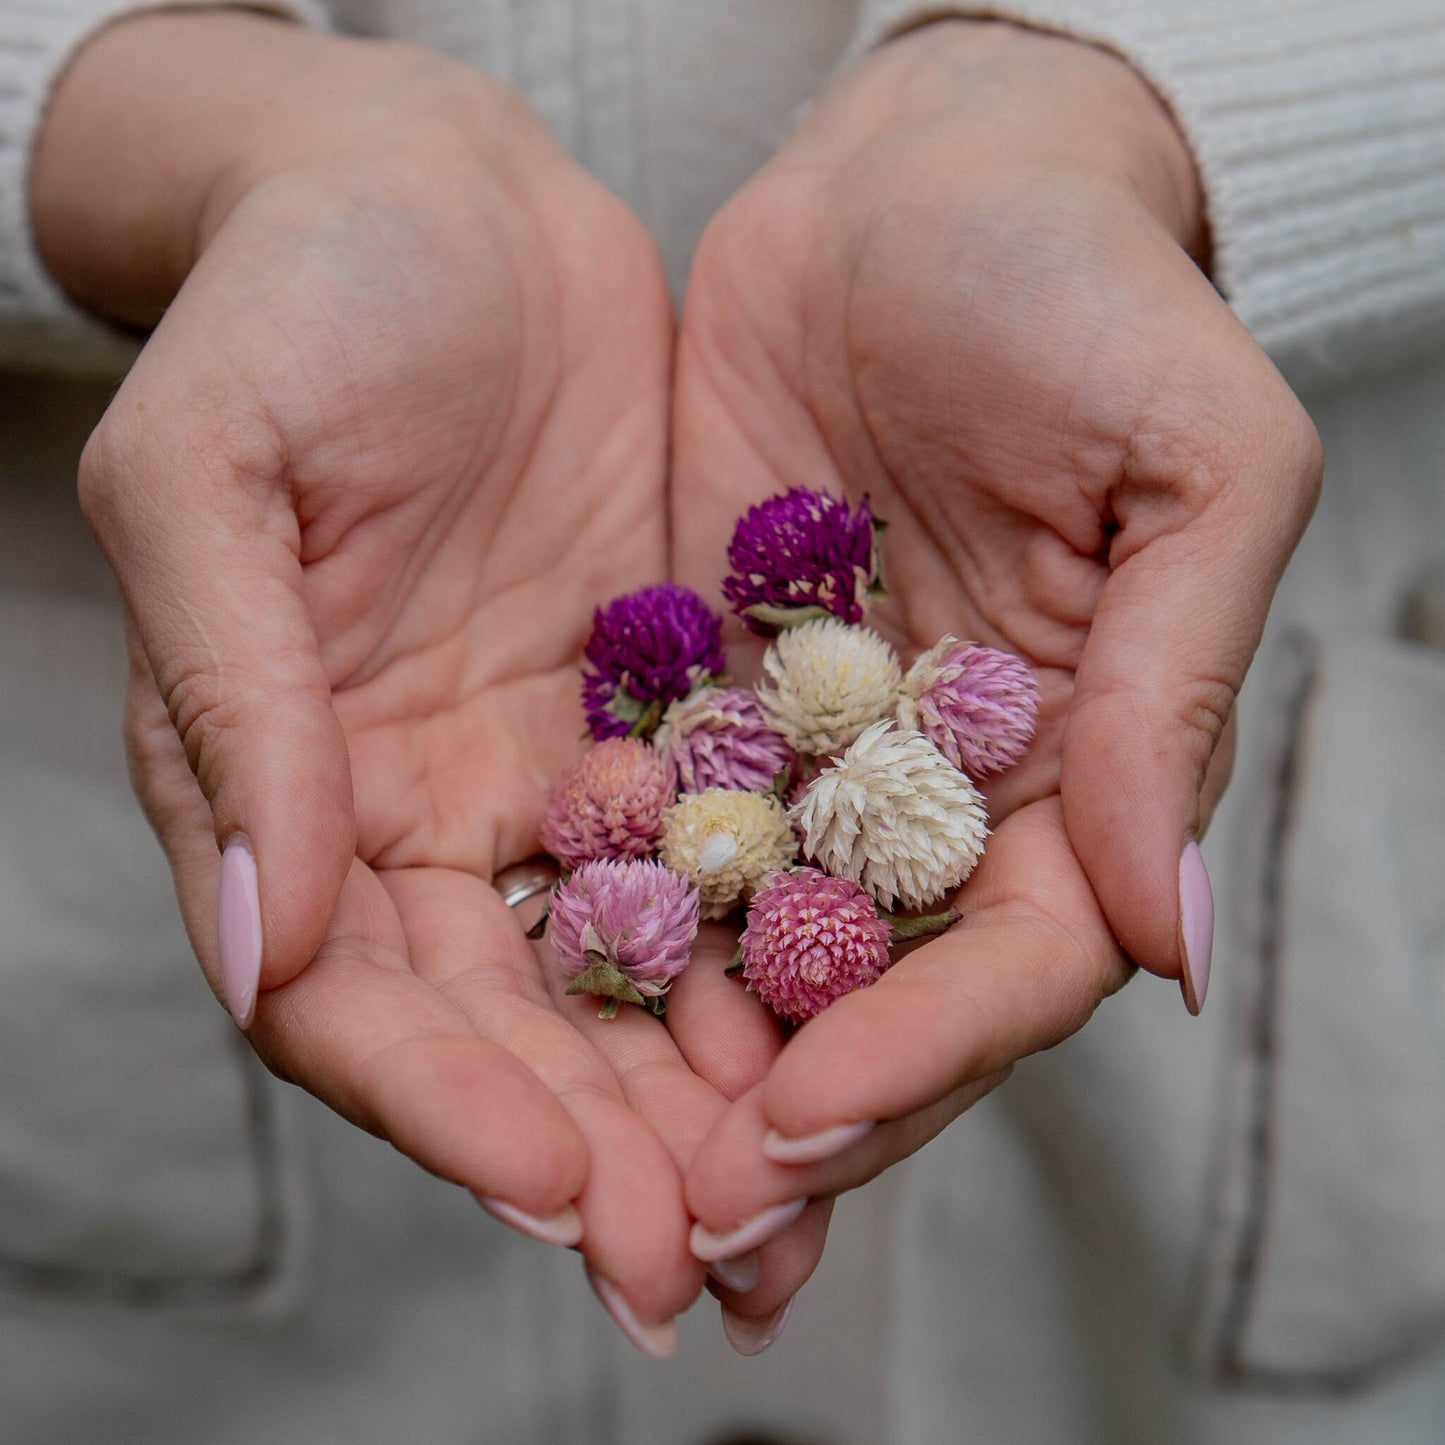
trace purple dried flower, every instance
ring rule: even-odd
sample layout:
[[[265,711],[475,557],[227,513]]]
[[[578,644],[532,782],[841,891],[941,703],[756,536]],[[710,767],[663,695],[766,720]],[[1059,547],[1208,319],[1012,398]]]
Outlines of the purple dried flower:
[[[643,858],[652,853],[662,832],[664,811],[674,802],[678,791],[675,770],[651,745],[638,739],[612,738],[584,753],[566,772],[549,795],[540,834],[542,845],[567,869],[573,869],[591,858]]]
[[[875,522],[866,496],[853,511],[844,500],[805,488],[795,488],[751,508],[737,523],[727,554],[732,573],[722,584],[726,600],[753,632],[770,636],[783,628],[818,616],[833,615],[853,625],[862,621],[868,593],[880,591],[877,540],[883,524]]]
[[[872,900],[855,883],[807,867],[773,875],[767,886],[753,897],[741,939],[742,972],[747,984],[778,1016],[800,1022],[812,1017],[844,994],[874,983],[889,966],[890,924],[881,918]]]
[[[655,862],[603,859],[585,862],[553,893],[548,932],[564,975],[571,981],[567,993],[591,993],[607,1000],[600,1016],[613,1017],[619,1000],[662,1010],[661,998],[691,960],[691,947],[699,925],[699,897],[686,880]]]
[[[651,733],[666,706],[711,677],[721,673],[725,665],[720,638],[721,620],[693,590],[668,582],[619,597],[595,613],[593,631],[584,652],[591,669],[583,669],[582,693],[589,729],[595,739]]]
[[[778,774],[790,766],[795,754],[786,741],[769,726],[758,698],[746,689],[709,687],[671,704],[653,741],[661,754],[675,763],[681,793],[700,793],[712,788],[761,792],[771,789]]]
[[[1025,755],[1035,732],[1041,692],[1030,668],[1022,659],[1004,652],[947,636],[918,659],[908,673],[898,711],[900,724],[921,731],[956,767],[975,779],[1008,770]]]

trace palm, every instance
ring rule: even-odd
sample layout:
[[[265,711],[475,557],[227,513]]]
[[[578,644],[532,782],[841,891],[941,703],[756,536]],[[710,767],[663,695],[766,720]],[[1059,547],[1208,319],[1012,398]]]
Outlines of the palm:
[[[315,647],[349,754],[357,853],[317,954],[296,976],[262,994],[251,1038],[271,1066],[444,1176],[544,1217],[578,1198],[590,1264],[621,1287],[641,1318],[668,1319],[697,1292],[702,1270],[688,1255],[678,1169],[724,1104],[651,1017],[600,1025],[585,1000],[559,998],[544,958],[483,879],[536,851],[542,796],[580,740],[577,663],[598,602],[661,577],[665,568],[664,457],[671,318],[660,270],[636,223],[598,188],[552,163],[522,205],[499,216],[460,187],[370,194],[365,205],[325,212],[314,229],[274,187],[247,200],[212,244],[127,384],[133,389],[204,350],[224,356],[224,376],[196,383],[226,395],[226,424],[214,429],[230,468],[260,485],[269,555],[254,587],[299,593],[312,637],[277,636],[275,649]],[[215,860],[210,816],[153,680],[134,688],[132,742],[146,803],[166,840],[203,957]],[[185,730],[184,677],[166,697]],[[205,750],[189,761],[205,783]]]
[[[790,161],[787,152],[716,219],[696,263],[683,324],[676,405],[676,563],[684,580],[716,589],[730,523],[748,504],[789,485],[868,496],[890,526],[883,551],[888,597],[869,620],[903,649],[918,651],[949,631],[1026,657],[1045,693],[1039,733],[1026,762],[987,788],[994,835],[984,862],[962,894],[968,926],[915,952],[876,987],[835,1006],[793,1040],[749,1108],[709,1150],[689,1189],[695,1208],[724,1218],[798,1182],[741,1162],[766,1122],[798,1135],[846,1119],[895,1119],[896,1140],[918,1142],[978,1094],[968,1086],[1076,1029],[1129,972],[1063,824],[1071,761],[1064,742],[1079,667],[1111,570],[1121,566],[1114,503],[1158,461],[1189,462],[1188,408],[1208,399],[1191,384],[1189,312],[1217,304],[1193,264],[1156,228],[1117,224],[1118,196],[1081,194],[1071,215],[1027,181],[1000,183],[976,213],[964,208],[957,166],[921,147],[905,166],[895,157],[863,177]],[[874,1132],[875,1168],[886,1162],[885,1129]],[[824,1193],[845,1176],[822,1172],[810,1187]],[[952,173],[948,189],[929,178]]]

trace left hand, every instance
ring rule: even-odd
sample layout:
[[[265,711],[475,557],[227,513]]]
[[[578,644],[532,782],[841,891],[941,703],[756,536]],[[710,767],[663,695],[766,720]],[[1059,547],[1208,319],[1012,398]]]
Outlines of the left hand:
[[[1186,862],[1228,772],[1227,722],[1282,570],[1310,515],[1320,482],[1319,442],[1299,403],[1191,258],[1204,250],[1198,185],[1183,141],[1153,92],[1121,61],[1088,45],[991,23],[943,22],[886,45],[825,96],[777,157],[716,219],[699,250],[682,325],[674,416],[675,574],[715,594],[724,536],[746,506],[792,484],[870,497],[885,519],[888,599],[873,622],[901,648],[918,651],[949,631],[1025,656],[1045,690],[1039,734],[1025,763],[986,788],[994,831],[985,858],[961,895],[965,923],[899,962],[876,986],[839,1002],[793,1037],[764,1081],[740,1098],[710,1136],[688,1174],[688,1204],[707,1228],[722,1233],[780,1201],[850,1189],[921,1145],[1027,1055],[1066,1038],[1130,975],[1130,962],[1183,984],[1192,1011],[1202,1003],[1210,945],[1207,885],[1181,891]],[[775,1162],[779,1143],[870,1120],[878,1127],[831,1159],[809,1164]],[[778,1304],[762,1289],[747,1307],[761,1315]]]

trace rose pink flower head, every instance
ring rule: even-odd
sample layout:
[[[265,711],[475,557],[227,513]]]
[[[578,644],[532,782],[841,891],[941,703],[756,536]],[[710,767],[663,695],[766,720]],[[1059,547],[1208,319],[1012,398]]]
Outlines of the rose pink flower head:
[[[789,767],[795,754],[786,741],[769,726],[758,697],[744,688],[708,687],[669,706],[654,740],[657,749],[676,765],[680,792],[700,793],[712,788],[762,792],[771,789],[778,773]]]
[[[1030,668],[1022,659],[1007,653],[947,636],[917,660],[908,673],[898,711],[901,725],[918,730],[956,767],[975,779],[1002,772],[1020,762],[1035,734],[1041,692]]]
[[[748,986],[780,1017],[798,1022],[808,1020],[841,996],[875,982],[889,966],[890,925],[880,917],[874,903],[856,883],[806,867],[774,875],[752,900],[741,941],[742,972]]]
[[[653,852],[663,829],[663,813],[677,797],[675,769],[649,744],[639,739],[607,739],[581,755],[550,793],[541,830],[542,845],[567,869],[574,869],[591,858],[644,858]]]
[[[565,977],[574,981],[589,975],[619,975],[623,982],[606,996],[640,1002],[661,996],[688,964],[699,923],[699,897],[686,880],[654,861],[602,859],[583,862],[553,894],[548,932]],[[641,997],[629,998],[625,990],[629,988]]]
[[[861,622],[870,594],[879,589],[878,530],[866,497],[853,509],[844,499],[799,486],[756,505],[738,520],[727,554],[731,572],[723,584],[724,597],[751,631],[770,636],[794,621],[831,614],[850,624]]]

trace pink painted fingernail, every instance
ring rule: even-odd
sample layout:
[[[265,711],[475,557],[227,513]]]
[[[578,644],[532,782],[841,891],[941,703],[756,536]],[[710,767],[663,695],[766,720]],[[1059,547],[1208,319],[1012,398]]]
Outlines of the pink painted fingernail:
[[[1196,1016],[1201,1012],[1209,984],[1214,924],[1214,908],[1211,887],[1201,851],[1197,843],[1191,840],[1185,847],[1181,859],[1179,877],[1180,914],[1179,938],[1182,969],[1181,988],[1189,1014]]]
[[[749,1320],[735,1314],[726,1305],[720,1306],[724,1333],[735,1352],[748,1358],[764,1352],[778,1339],[786,1325],[795,1301],[791,1298],[778,1310],[763,1320]]]
[[[729,1260],[714,1260],[708,1266],[707,1273],[729,1290],[741,1294],[749,1292],[758,1284],[760,1277],[760,1264],[756,1253],[749,1253]]]
[[[719,1235],[708,1230],[700,1223],[695,1223],[690,1234],[690,1249],[695,1258],[706,1263],[733,1258],[751,1251],[779,1234],[798,1218],[809,1202],[806,1197],[769,1207],[731,1232]]]
[[[833,1158],[860,1141],[875,1127],[874,1121],[861,1121],[856,1123],[840,1125],[808,1135],[789,1138],[770,1128],[763,1141],[762,1150],[765,1157],[775,1162],[787,1164],[811,1164]]]
[[[240,1028],[247,1029],[253,1020],[262,958],[262,936],[256,859],[245,836],[237,834],[228,839],[223,851],[218,895],[217,932],[223,994],[227,1008]]]
[[[473,1191],[473,1196],[484,1210],[501,1222],[542,1243],[567,1248],[575,1247],[583,1239],[583,1226],[580,1214],[570,1203],[553,1216],[543,1217],[532,1215],[505,1201],[485,1196]]]
[[[654,1359],[669,1358],[675,1351],[678,1340],[675,1322],[671,1321],[658,1325],[645,1325],[638,1321],[615,1284],[589,1267],[586,1271],[588,1281],[599,1299],[626,1338],[642,1353]]]

